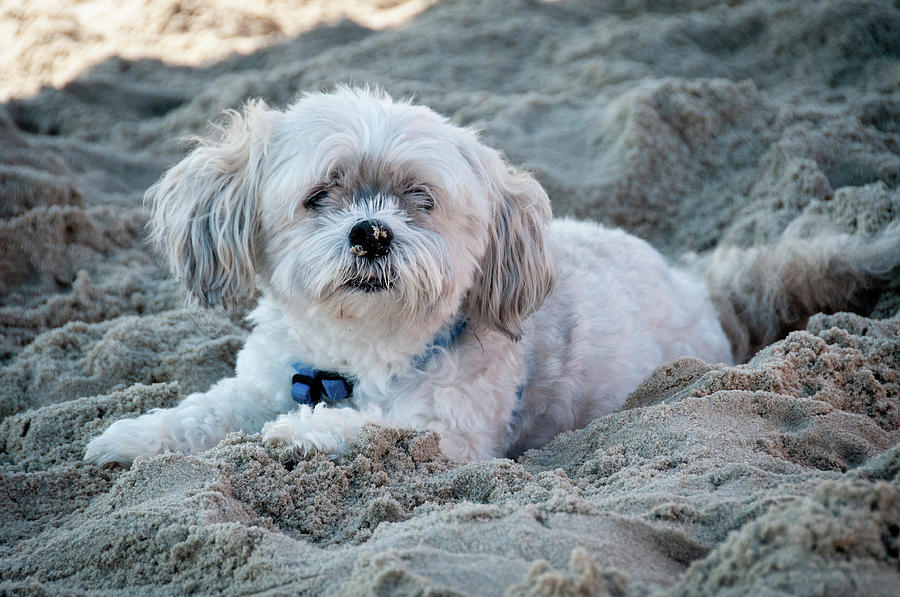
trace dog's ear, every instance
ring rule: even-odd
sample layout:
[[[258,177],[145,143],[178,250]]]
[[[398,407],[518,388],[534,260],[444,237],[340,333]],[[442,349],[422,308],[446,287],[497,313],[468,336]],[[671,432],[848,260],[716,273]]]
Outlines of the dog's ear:
[[[145,193],[145,202],[151,210],[150,230],[153,240],[167,257],[176,276],[185,283],[191,299],[205,307],[232,306],[255,292],[255,238],[258,234],[257,196],[262,176],[262,164],[273,121],[277,112],[268,109],[263,101],[247,103],[242,113],[229,111],[215,138],[193,138],[197,146]]]
[[[466,156],[488,187],[491,212],[488,246],[467,299],[467,310],[470,316],[483,324],[498,330],[517,341],[521,336],[524,320],[539,308],[552,289],[555,278],[555,266],[546,244],[551,216],[550,203],[545,191],[531,174],[508,165],[497,152],[476,142],[476,148]]]

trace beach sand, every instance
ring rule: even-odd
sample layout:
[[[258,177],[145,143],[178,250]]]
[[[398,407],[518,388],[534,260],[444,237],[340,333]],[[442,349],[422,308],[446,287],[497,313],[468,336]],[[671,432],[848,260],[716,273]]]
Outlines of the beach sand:
[[[815,315],[806,326],[735,367],[683,358],[654,371],[619,410],[521,457],[460,465],[443,457],[434,434],[369,426],[343,457],[302,457],[264,445],[258,435],[233,434],[205,454],[139,459],[132,468],[87,466],[81,459],[87,442],[116,420],[165,406],[230,374],[247,330],[241,312],[225,314],[185,309],[183,292],[146,241],[142,192],[186,151],[185,135],[207,132],[219,113],[255,96],[282,107],[301,93],[344,82],[378,84],[395,96],[412,96],[463,125],[480,128],[484,141],[534,173],[550,194],[556,216],[591,218],[646,238],[675,263],[691,263],[721,243],[748,247],[776,241],[789,225],[873,235],[900,216],[900,10],[893,2],[779,1],[655,3],[566,1],[294,2],[46,0],[27,4],[0,0],[0,36],[11,40],[0,61],[0,301],[0,594],[111,595],[202,593],[376,595],[897,595],[900,567],[900,293],[887,291],[869,314]]]

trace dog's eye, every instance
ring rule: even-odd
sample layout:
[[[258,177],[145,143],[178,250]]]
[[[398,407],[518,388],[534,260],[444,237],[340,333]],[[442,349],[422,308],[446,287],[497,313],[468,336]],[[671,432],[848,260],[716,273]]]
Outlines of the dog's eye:
[[[419,210],[428,212],[433,211],[435,204],[434,195],[429,187],[422,185],[414,186],[407,190],[406,196],[411,203]]]
[[[323,202],[328,196],[328,189],[322,187],[313,190],[304,202],[304,207],[313,210],[320,208]]]

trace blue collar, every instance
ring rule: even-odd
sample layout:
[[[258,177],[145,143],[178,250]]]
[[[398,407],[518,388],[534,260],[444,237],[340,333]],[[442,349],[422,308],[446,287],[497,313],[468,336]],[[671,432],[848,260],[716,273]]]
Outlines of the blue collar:
[[[451,347],[466,329],[468,322],[468,318],[459,318],[451,325],[437,334],[431,342],[422,353],[413,357],[411,361],[412,367],[416,369],[423,369],[438,353]]]
[[[292,377],[291,396],[298,403],[313,406],[322,402],[332,405],[351,396],[354,384],[354,380],[333,372],[321,371],[301,362],[292,362],[291,365],[295,372]],[[413,357],[411,361],[412,368],[423,370],[438,353],[451,347],[466,329],[469,320],[461,318],[436,335],[423,352]]]

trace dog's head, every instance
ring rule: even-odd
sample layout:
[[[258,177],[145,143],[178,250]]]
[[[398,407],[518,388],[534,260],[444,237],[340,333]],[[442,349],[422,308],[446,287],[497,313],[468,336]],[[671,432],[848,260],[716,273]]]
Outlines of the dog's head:
[[[260,101],[249,103],[240,114],[231,112],[216,139],[197,139],[197,147],[147,192],[153,236],[190,292],[190,296],[204,306],[230,305],[253,294],[258,286],[288,309],[324,309],[335,316],[398,321],[408,326],[446,320],[462,308],[471,320],[518,338],[525,318],[538,308],[551,289],[554,271],[545,243],[551,208],[545,192],[532,176],[507,165],[497,152],[481,144],[473,131],[457,127],[425,107],[394,101],[377,91],[342,88],[331,94],[309,94],[284,111],[272,110]]]

